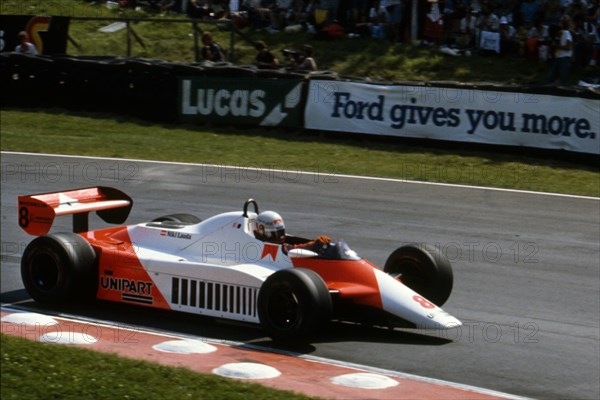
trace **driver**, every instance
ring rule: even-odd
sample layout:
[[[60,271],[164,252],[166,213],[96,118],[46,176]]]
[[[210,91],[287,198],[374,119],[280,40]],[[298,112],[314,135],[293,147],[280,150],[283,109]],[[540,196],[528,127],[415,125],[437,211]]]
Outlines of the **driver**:
[[[314,240],[309,242],[295,245],[285,244],[286,235],[285,234],[285,225],[283,219],[278,213],[271,211],[264,211],[259,214],[254,222],[254,234],[257,239],[267,242],[281,245],[285,245],[285,251],[298,248],[310,248],[315,245],[327,245],[331,243],[331,239],[327,236],[323,235],[318,237]]]
[[[285,226],[282,218],[278,213],[271,211],[264,211],[259,214],[254,222],[254,233],[256,238],[263,241],[278,244],[283,244],[285,241]]]

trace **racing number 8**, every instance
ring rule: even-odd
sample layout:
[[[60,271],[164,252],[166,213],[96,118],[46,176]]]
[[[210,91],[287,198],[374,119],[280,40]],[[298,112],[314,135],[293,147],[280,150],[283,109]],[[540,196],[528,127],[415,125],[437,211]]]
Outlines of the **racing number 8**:
[[[414,295],[413,298],[413,300],[420,304],[422,306],[427,309],[431,309],[436,307],[434,304],[428,301],[423,297],[422,296]]]
[[[27,207],[24,206],[19,209],[19,225],[24,228],[26,228],[29,224],[29,212]]]

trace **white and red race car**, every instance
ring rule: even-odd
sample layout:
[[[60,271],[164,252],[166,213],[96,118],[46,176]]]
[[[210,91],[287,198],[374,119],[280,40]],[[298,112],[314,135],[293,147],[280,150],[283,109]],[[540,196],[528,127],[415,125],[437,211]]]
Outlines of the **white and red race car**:
[[[249,198],[241,210],[215,215],[203,221],[190,214],[167,215],[145,223],[94,230],[88,229],[88,213],[94,210],[106,223],[124,224],[133,205],[132,199],[117,189],[106,187],[93,187],[52,193],[19,196],[19,225],[29,234],[39,236],[28,245],[23,254],[21,269],[24,286],[34,300],[45,304],[96,299],[125,303],[260,324],[272,338],[279,340],[306,339],[331,319],[431,329],[446,329],[462,325],[460,321],[439,308],[451,294],[453,279],[450,263],[434,247],[410,245],[399,248],[390,255],[383,271],[361,258],[342,241],[325,244],[317,242],[310,248],[290,248],[310,240],[286,235],[286,244],[265,243],[254,236],[253,223],[259,212],[257,202]],[[73,214],[73,232],[49,234],[55,216]]]

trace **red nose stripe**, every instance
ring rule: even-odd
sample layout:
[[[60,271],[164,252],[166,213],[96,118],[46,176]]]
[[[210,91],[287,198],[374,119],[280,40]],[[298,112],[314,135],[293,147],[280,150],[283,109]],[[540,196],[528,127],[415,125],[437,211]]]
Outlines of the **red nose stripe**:
[[[296,258],[292,257],[292,262],[294,266],[313,270],[323,278],[330,290],[339,290],[340,297],[353,299],[358,304],[373,306],[378,308],[382,308],[382,302],[377,281],[374,270],[375,266],[364,260],[326,260],[314,258]]]

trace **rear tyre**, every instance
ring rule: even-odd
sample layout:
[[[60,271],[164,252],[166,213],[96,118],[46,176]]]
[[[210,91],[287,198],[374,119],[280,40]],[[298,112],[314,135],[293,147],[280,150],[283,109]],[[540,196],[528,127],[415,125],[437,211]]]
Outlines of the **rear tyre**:
[[[22,280],[27,291],[33,299],[39,302],[55,304],[70,301],[88,301],[96,297],[98,277],[95,252],[91,245],[82,237],[74,233],[56,233],[36,238],[27,246],[22,257],[21,268]]]
[[[176,213],[178,214],[173,214],[162,216],[151,221],[154,222],[175,222],[191,224],[196,224],[201,222],[201,219],[193,215],[184,213]]]
[[[409,245],[398,248],[390,255],[384,266],[384,271],[394,277],[400,279],[401,282],[413,290],[438,306],[444,305],[451,293],[453,285],[453,275],[451,265],[447,258],[435,247],[428,245],[419,246],[413,245]]]
[[[258,300],[258,312],[261,324],[270,337],[278,341],[303,341],[308,339],[318,328],[323,326],[330,320],[332,312],[332,302],[327,285],[315,271],[299,268],[276,271],[263,284],[260,290]]]

